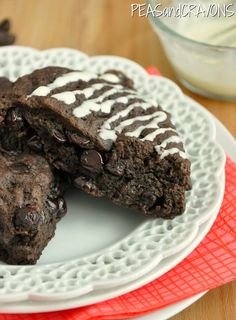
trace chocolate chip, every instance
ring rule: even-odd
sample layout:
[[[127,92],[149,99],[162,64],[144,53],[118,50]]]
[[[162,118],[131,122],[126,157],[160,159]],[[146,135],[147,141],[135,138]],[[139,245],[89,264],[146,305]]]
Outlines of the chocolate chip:
[[[8,113],[7,117],[7,121],[11,122],[15,122],[22,121],[23,119],[21,114],[19,110],[17,109],[11,109]]]
[[[41,215],[36,211],[33,208],[27,207],[23,208],[22,208],[16,211],[14,219],[14,225],[17,231],[24,234],[32,233],[36,232],[39,225],[42,219],[42,215]]]
[[[15,35],[10,33],[9,34],[10,26],[10,21],[8,19],[4,19],[0,24],[0,46],[6,45],[10,45],[10,44],[14,43],[15,39]]]
[[[53,154],[49,154],[48,152],[47,159],[56,169],[57,169],[64,172],[68,173],[75,172],[77,169],[77,165],[76,167],[77,162],[72,163],[72,161],[69,162],[65,161],[70,158],[69,157],[65,158],[65,157],[62,158],[62,161],[58,160],[56,160]],[[65,160],[63,159],[67,159]]]
[[[75,133],[67,132],[68,137],[70,140],[72,142],[82,147],[86,147],[88,148],[92,146],[92,144],[88,138],[81,135]]]
[[[15,246],[24,245],[22,246],[29,245],[30,241],[32,240],[30,236],[22,234],[17,234],[16,237],[15,235],[11,241],[11,245]]]
[[[59,182],[58,179],[55,178],[54,182],[51,186],[51,189],[52,197],[56,198],[61,192],[61,187]]]
[[[122,176],[124,173],[124,166],[120,164],[114,165],[110,164],[109,163],[106,167],[107,170],[111,173],[116,176]]]
[[[23,119],[21,113],[18,109],[10,109],[6,117],[6,120],[7,124],[18,128],[22,126],[23,123]]]
[[[12,151],[21,150],[22,147],[21,142],[14,134],[15,133],[10,134],[10,133],[7,135],[2,137],[1,144],[4,150],[5,149],[8,153],[8,151]]]
[[[50,211],[50,213],[54,215],[55,214],[57,214],[58,210],[58,204],[57,199],[48,199],[46,202],[46,204],[48,208]]]
[[[0,32],[9,32],[10,28],[10,21],[9,19],[5,19],[1,21],[0,26]]]
[[[15,35],[11,34],[12,33],[0,32],[0,46],[10,45],[14,43],[15,41]]]
[[[101,154],[95,150],[87,150],[82,153],[80,161],[82,166],[89,171],[94,173],[98,173],[101,172],[103,165],[103,160]]]
[[[42,144],[40,139],[37,135],[33,135],[27,142],[28,147],[35,151],[37,151],[37,152],[42,150]]]
[[[66,138],[64,134],[60,131],[55,129],[52,130],[52,135],[57,141],[58,142],[62,143],[66,142]]]
[[[49,198],[46,202],[47,206],[50,211],[51,214],[55,216],[56,216],[57,219],[60,219],[66,214],[67,210],[67,206],[65,201],[64,198],[60,197],[60,198],[51,199]]]
[[[20,162],[16,162],[12,164],[11,167],[14,170],[16,170],[20,172],[21,173],[29,173],[30,168],[29,167],[26,163]]]
[[[97,188],[97,186],[91,181],[88,178],[80,176],[74,180],[74,183],[75,187],[79,188],[83,190],[87,193],[93,195],[95,197],[100,197],[104,196],[103,192]]]
[[[143,193],[141,199],[142,197],[142,202],[148,207],[150,208],[151,207],[155,204],[157,198],[156,195],[151,192],[147,191]]]
[[[67,210],[67,206],[65,201],[64,198],[59,198],[58,201],[58,209],[57,218],[60,219],[66,214]]]

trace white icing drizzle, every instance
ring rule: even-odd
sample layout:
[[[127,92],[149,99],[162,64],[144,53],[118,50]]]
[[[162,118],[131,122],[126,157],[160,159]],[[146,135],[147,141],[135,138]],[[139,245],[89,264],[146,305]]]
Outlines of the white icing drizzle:
[[[170,148],[172,149],[168,149],[161,152],[160,157],[162,159],[163,159],[169,155],[177,154],[184,159],[187,159],[187,157],[186,153],[182,151],[177,148]],[[158,150],[157,151],[158,153]]]
[[[120,103],[127,104],[129,100],[130,99],[126,96],[122,97],[120,97],[116,100],[120,100],[118,102]]]
[[[74,109],[73,112],[74,115],[81,118],[86,116],[90,114],[92,111],[96,111],[96,112],[100,111],[104,113],[109,114],[110,113],[112,108],[115,103],[128,103],[130,96],[120,97],[116,98],[114,102],[114,100],[109,100],[103,101],[107,98],[108,98],[114,94],[121,92],[122,86],[118,86],[114,88],[110,88],[106,91],[102,93],[99,97],[85,101],[79,106]],[[103,86],[104,88],[104,83]]]
[[[115,141],[113,137],[116,137],[115,131],[117,131],[117,127],[113,129],[111,129],[111,124],[116,121],[120,119],[124,118],[128,116],[130,112],[136,108],[141,108],[145,110],[155,106],[156,108],[158,105],[156,101],[154,105],[152,101],[144,101],[142,102],[134,102],[132,103],[125,109],[117,113],[106,121],[104,123],[99,132],[102,139],[107,140],[111,140]],[[128,119],[126,123],[122,125],[122,129],[131,124],[133,119]],[[131,95],[127,95],[126,98],[141,98],[137,95],[133,95],[133,91]],[[146,120],[142,117],[149,117],[151,116],[149,115],[145,116],[141,116],[139,120],[141,121]]]
[[[66,92],[60,93],[52,95],[53,98],[57,99],[57,100],[65,103],[66,104],[71,104],[75,102],[76,100],[75,92],[72,92],[68,91]]]
[[[124,135],[138,138],[145,128],[156,129],[141,139],[143,141],[154,141],[157,135],[159,135],[169,131],[175,134],[161,142],[161,144],[155,146],[156,152],[160,154],[160,158],[162,159],[169,155],[178,153],[182,158],[186,159],[186,154],[177,147],[166,149],[169,143],[181,143],[181,140],[174,129],[170,128],[160,128],[159,124],[167,119],[167,114],[162,111],[156,111],[151,114],[135,117],[122,121],[125,118],[136,108],[142,108],[143,110],[147,110],[152,107],[157,107],[158,105],[156,101],[145,101],[134,91],[130,89],[125,90],[120,84],[119,86],[120,80],[117,75],[111,73],[107,73],[100,76],[90,72],[76,71],[67,73],[59,77],[46,86],[41,86],[32,92],[30,96],[49,96],[52,90],[65,86],[70,83],[80,81],[88,82],[93,79],[100,79],[110,83],[98,83],[92,84],[88,87],[82,90],[67,91],[54,94],[51,97],[68,105],[76,103],[76,95],[84,95],[86,100],[72,110],[75,117],[82,118],[88,115],[92,112],[101,112],[106,114],[110,114],[112,109],[116,103],[124,104],[125,108],[115,114],[104,122],[99,131],[99,136],[104,140],[111,140],[114,142],[117,138],[117,134],[122,132],[127,127],[138,121],[143,122],[150,121],[144,125],[140,124],[135,130],[126,132]],[[101,90],[107,86],[110,87],[102,93],[97,98],[91,99],[96,90]],[[122,95],[114,99],[108,99],[117,93],[121,93]],[[112,124],[117,121],[120,123],[112,129]],[[141,99],[137,102],[133,101],[127,106],[131,99]]]
[[[87,82],[95,78],[96,76],[96,74],[89,72],[80,71],[76,71],[74,72],[70,72],[63,75],[54,80],[55,81],[48,85],[51,90],[67,85],[69,83],[76,82],[80,80],[83,81]]]
[[[51,91],[49,87],[45,86],[41,86],[39,87],[35,90],[33,92],[29,97],[34,96],[46,96],[51,93],[49,92]]]
[[[107,100],[102,103],[98,103],[97,104],[96,99],[92,100],[88,100],[84,102],[78,107],[73,110],[73,113],[76,117],[81,118],[82,118],[88,115],[93,111],[97,112],[100,111],[103,113],[109,114],[114,103],[115,102],[111,100]],[[118,100],[117,98],[116,102],[120,102],[118,97]]]
[[[99,90],[105,87],[104,83],[98,83],[91,85],[91,87],[88,87],[82,90],[80,90],[68,91],[52,95],[51,97],[63,102],[68,105],[74,103],[76,100],[76,95],[85,95],[86,99],[87,99],[91,98],[96,90]],[[97,103],[101,103],[103,102],[105,98],[109,97],[116,93],[121,92],[122,92],[122,85],[121,87],[120,85],[113,88],[110,88],[103,93],[103,94],[98,97],[94,99],[90,99],[91,102]],[[128,103],[129,98],[136,98],[135,94],[131,95],[130,94],[128,99],[126,96],[117,98],[116,102],[123,103],[125,104]],[[125,94],[129,93],[128,89],[126,92],[125,90]],[[78,106],[81,107],[82,105]],[[101,108],[102,110],[102,105]]]
[[[83,81],[87,82],[97,77],[97,75],[93,73],[89,72],[80,71],[76,71],[74,72],[70,72],[63,75],[54,80],[54,81],[46,86],[42,86],[33,91],[30,96],[44,96],[48,95],[51,91],[57,88],[63,87],[69,83],[75,82],[80,80]]]
[[[74,103],[76,100],[76,95],[82,95],[82,94],[88,99],[93,95],[96,90],[99,90],[103,88],[104,86],[104,84],[94,84],[90,87],[86,88],[82,90],[80,90],[68,91],[52,95],[51,97],[63,102],[68,105]]]
[[[119,92],[119,88],[115,88],[117,87],[113,88],[110,88],[106,91],[103,93],[98,97],[92,100],[89,100],[93,102],[94,102],[102,104],[101,103],[106,99],[104,98],[108,98],[110,96]]]
[[[167,118],[167,117],[166,113],[162,112],[161,110],[150,115],[141,116],[130,119],[123,122],[120,125],[125,124],[125,126],[128,126],[132,124],[136,121],[144,121],[153,119],[150,123],[143,125],[139,126],[138,128],[133,131],[129,132],[126,132],[125,135],[133,137],[139,137],[143,130],[147,128],[154,128],[158,127],[158,124],[166,120]],[[118,129],[120,127],[119,125]]]
[[[177,136],[172,136],[166,139],[160,144],[157,146],[156,145],[156,149],[157,147],[161,148],[166,148],[169,143],[180,143],[182,142],[180,137],[176,135]]]
[[[101,108],[101,104],[98,104],[90,100],[89,101],[85,101],[81,106],[74,109],[73,112],[74,115],[79,118],[85,117],[87,115],[91,113],[91,111],[93,111],[98,112]]]
[[[154,131],[150,133],[140,140],[145,141],[153,141],[156,137],[157,136],[161,134],[163,134],[169,131],[175,133],[176,133],[176,130],[175,130],[171,128],[159,128]],[[151,128],[154,129],[156,128]]]
[[[160,155],[160,157],[161,159],[168,155],[172,154],[176,154],[177,153],[184,158],[186,158],[186,153],[180,150],[176,147],[166,149],[167,145],[170,143],[182,143],[181,138],[177,135],[174,136],[172,136],[166,139],[160,144],[156,146],[155,145],[155,149]],[[165,149],[167,150],[162,150]]]
[[[138,103],[133,103],[127,107],[123,110],[117,113],[113,116],[107,120],[106,120],[102,126],[99,131],[99,133],[102,139],[107,140],[111,140],[115,141],[116,137],[117,137],[116,130],[118,128],[111,129],[111,124],[119,119],[125,118],[132,110],[139,107],[145,110],[146,110],[154,105],[152,105],[149,104],[144,102],[145,103],[136,104]],[[128,119],[131,120],[133,119]],[[124,125],[123,128],[125,127]],[[114,138],[115,136],[115,140]]]
[[[153,141],[157,135],[170,131],[176,134],[176,130],[169,128],[158,128],[159,123],[163,122],[167,119],[167,115],[165,112],[161,111],[154,112],[153,114],[135,117],[121,122],[118,126],[111,130],[111,123],[112,123],[120,118],[127,116],[130,112],[130,111],[136,107],[145,106],[146,109],[148,109],[148,105],[143,104],[139,105],[130,105],[127,109],[123,110],[115,115],[106,121],[103,125],[100,131],[100,136],[105,140],[111,139],[109,140],[115,141],[118,133],[121,133],[124,128],[129,126],[138,121],[144,121],[151,120],[149,124],[141,125],[137,128],[135,130],[126,132],[124,135],[138,138],[144,129],[148,128],[157,129],[153,132],[149,134],[141,140],[144,141],[146,140]],[[161,159],[171,154],[178,153],[181,157],[185,159],[187,158],[185,153],[177,148],[172,148],[164,150],[169,143],[182,143],[181,139],[178,135],[174,135],[164,140],[160,145],[155,146],[155,150],[161,155]]]
[[[109,73],[105,73],[107,74],[102,74],[104,75],[100,76],[100,79],[102,79],[109,82],[114,83],[119,83],[120,81],[119,77],[117,75]]]
[[[82,90],[75,90],[76,94],[84,94],[87,99],[90,99],[88,98],[92,97],[96,90],[99,90],[103,88],[104,86],[103,84],[99,83],[95,84],[94,84],[90,87],[88,87]]]
[[[84,102],[73,110],[73,114],[78,117],[84,117],[88,115],[93,111],[100,111],[108,114],[112,111],[111,110],[115,103],[120,103],[127,104],[131,98],[137,98],[137,94],[135,94],[135,92],[131,90],[126,90],[124,91],[122,85],[117,85],[119,86],[112,87],[107,90],[100,95],[99,97],[92,99],[88,100]],[[120,96],[113,100],[106,100],[104,99],[108,98],[117,93],[121,93],[126,95],[124,96]],[[91,98],[92,94],[91,95],[86,98]],[[103,83],[103,87],[107,86]],[[88,103],[88,101],[91,105],[90,107]],[[79,91],[73,91],[76,93]],[[55,98],[55,95],[51,96]],[[83,90],[80,92],[83,93]],[[101,89],[103,88],[98,88]]]

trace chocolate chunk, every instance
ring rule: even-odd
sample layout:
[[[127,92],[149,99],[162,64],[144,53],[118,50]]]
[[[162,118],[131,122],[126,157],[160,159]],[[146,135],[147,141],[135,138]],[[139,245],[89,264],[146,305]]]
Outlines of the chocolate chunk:
[[[23,126],[23,118],[20,111],[17,109],[10,109],[6,117],[6,121],[7,125],[8,125],[12,126],[14,130],[19,129]]]
[[[8,121],[6,122],[13,123],[18,122],[23,120],[22,116],[19,110],[17,109],[12,109],[10,110],[9,110],[6,120]]]
[[[14,43],[15,41],[15,35],[14,35],[10,33],[0,32],[0,46],[10,45]]]
[[[12,150],[4,149],[3,146],[0,146],[0,153],[2,154],[13,155],[17,155],[18,153],[18,151],[14,150]]]
[[[52,215],[54,215],[58,218],[56,219],[60,219],[66,214],[67,210],[67,206],[66,203],[64,199],[60,197],[61,198],[53,199],[48,199],[46,202],[47,206],[49,209]]]
[[[53,185],[51,187],[51,191],[52,197],[57,197],[61,192],[61,187],[59,182],[57,178],[55,178]]]
[[[11,168],[14,170],[20,171],[22,173],[29,173],[30,169],[29,165],[25,163],[21,162],[16,162],[12,164]]]
[[[92,146],[92,144],[91,144],[89,139],[81,135],[69,132],[67,132],[68,137],[70,140],[72,142],[82,147],[84,147],[88,148]]]
[[[21,148],[21,142],[15,135],[10,133],[8,136],[3,136],[2,140],[1,141],[2,148],[6,150],[7,151],[11,151],[20,150]]]
[[[10,28],[10,23],[9,19],[4,19],[0,24],[0,46],[9,45],[15,42],[15,35],[10,33],[9,34]]]
[[[66,203],[64,199],[60,197],[61,198],[51,199],[49,198],[46,202],[47,206],[52,214],[58,216],[56,217],[60,219],[66,214],[67,208]]]
[[[95,173],[100,173],[102,170],[103,164],[103,160],[101,154],[95,150],[87,150],[82,153],[80,161],[82,166],[89,171]]]
[[[59,198],[58,201],[58,209],[57,218],[61,219],[66,213],[67,212],[67,208],[66,201],[65,202],[64,198]]]
[[[14,225],[16,229],[19,233],[33,233],[37,231],[38,226],[42,220],[42,215],[41,215],[32,208],[28,207],[27,207],[19,209],[15,214],[14,223]]]
[[[157,198],[155,194],[154,194],[151,192],[147,191],[143,193],[142,196],[142,201],[147,207],[152,208],[150,207],[154,206],[155,203]]]
[[[114,165],[110,164],[109,163],[106,167],[107,170],[111,173],[116,176],[122,176],[124,172],[124,166],[121,164]]]
[[[52,215],[53,213],[53,215],[56,214],[58,211],[58,204],[57,200],[53,199],[48,199],[46,202],[47,206],[49,209]]]
[[[74,183],[75,187],[80,188],[84,191],[96,197],[102,197],[104,195],[101,190],[99,190],[95,184],[87,178],[85,177],[80,176],[74,180]]]
[[[52,135],[57,141],[58,142],[62,143],[66,142],[66,138],[64,134],[60,131],[55,129],[52,130]]]
[[[1,21],[0,26],[0,32],[9,32],[10,28],[10,21],[9,19],[5,19]]]
[[[37,135],[33,135],[27,142],[28,147],[32,149],[33,150],[38,152],[42,150],[42,144],[40,139]]]

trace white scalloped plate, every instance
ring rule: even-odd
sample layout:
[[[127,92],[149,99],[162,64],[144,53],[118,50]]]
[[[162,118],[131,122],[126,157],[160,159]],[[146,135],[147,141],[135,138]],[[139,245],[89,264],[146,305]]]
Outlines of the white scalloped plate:
[[[200,226],[198,233],[196,237],[191,244],[191,245],[174,255],[162,260],[158,266],[142,277],[124,285],[104,290],[96,290],[83,296],[72,299],[67,299],[63,301],[51,301],[47,302],[43,301],[26,301],[0,304],[0,313],[29,313],[46,312],[63,310],[80,307],[110,299],[134,290],[144,285],[157,278],[161,274],[167,272],[170,268],[178,263],[185,257],[199,244],[211,227],[219,210],[216,210],[208,220]],[[176,314],[200,298],[203,294],[202,294],[180,302],[177,304],[152,313],[147,316],[135,318],[136,319],[145,320],[146,318],[156,320],[156,319],[161,320],[168,319]],[[236,141],[222,124],[216,119],[214,119],[216,123],[217,135],[217,140],[231,157],[236,161],[235,151],[236,149]],[[192,99],[188,98],[186,99],[191,103]],[[202,108],[200,104],[198,108]],[[224,178],[222,175],[222,182]]]
[[[141,214],[117,207],[102,199],[93,199],[79,191],[72,191],[68,196],[69,212],[65,219],[59,224],[56,236],[44,252],[42,257],[36,266],[0,266],[0,302],[8,302],[30,300],[52,301],[69,299],[77,297],[99,289],[106,289],[129,283],[141,277],[160,264],[163,260],[168,258],[169,262],[165,266],[165,272],[172,267],[171,257],[189,246],[197,236],[200,226],[214,215],[222,202],[224,190],[224,181],[222,177],[225,161],[225,155],[222,149],[215,141],[215,127],[212,118],[195,102],[187,103],[183,96],[180,89],[168,79],[148,75],[142,67],[133,62],[123,58],[107,56],[95,57],[90,58],[79,51],[68,49],[52,49],[42,52],[29,48],[13,46],[0,48],[0,75],[7,76],[13,80],[22,75],[42,66],[51,65],[66,66],[75,69],[87,68],[99,71],[114,68],[124,71],[134,80],[137,88],[142,94],[156,99],[165,109],[173,114],[173,121],[182,135],[192,164],[192,190],[187,193],[187,206],[184,214],[170,221],[160,219],[146,220]]]

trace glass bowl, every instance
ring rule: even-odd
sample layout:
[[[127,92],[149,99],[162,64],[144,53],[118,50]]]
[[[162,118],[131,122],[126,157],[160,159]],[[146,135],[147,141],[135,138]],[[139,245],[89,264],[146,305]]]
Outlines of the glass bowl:
[[[199,19],[193,12],[191,16],[178,16],[169,10],[179,5],[180,1],[164,0],[164,5],[158,4],[157,14],[149,14],[150,21],[155,31],[159,36],[164,47],[166,54],[176,73],[178,78],[183,85],[192,91],[211,98],[226,100],[236,100],[236,43],[233,47],[231,42],[236,40],[236,13],[229,23],[235,23],[235,29],[231,29],[231,34],[227,33],[227,37],[224,36],[221,40],[214,36],[214,31],[217,35],[217,30],[214,26],[219,26],[219,21],[223,21],[222,17],[202,17]],[[158,2],[154,0],[148,0],[147,3],[153,11]],[[209,26],[203,23],[213,23],[212,34],[209,33]],[[195,37],[191,37],[189,30],[195,30]],[[200,5],[201,0],[190,2]],[[220,44],[214,44],[215,39],[219,39]],[[185,0],[180,3],[189,4],[189,1]],[[207,42],[207,31],[211,40]],[[164,12],[169,12],[169,16],[165,16]],[[203,38],[203,41],[196,38]],[[218,34],[223,32],[218,30]],[[229,29],[228,24],[225,28]],[[222,4],[222,1],[217,1]],[[216,0],[213,2],[217,4]],[[222,20],[215,20],[220,18]]]

